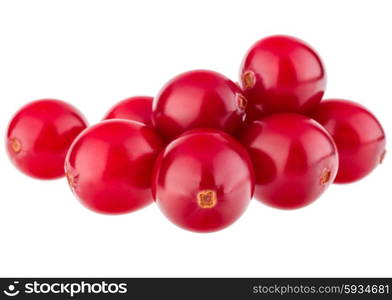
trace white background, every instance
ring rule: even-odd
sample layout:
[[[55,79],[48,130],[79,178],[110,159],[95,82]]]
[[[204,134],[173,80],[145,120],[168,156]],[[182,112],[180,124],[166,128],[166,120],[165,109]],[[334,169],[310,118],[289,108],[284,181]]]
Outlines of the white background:
[[[323,58],[329,76],[326,96],[356,100],[366,106],[378,116],[388,136],[392,131],[392,78],[391,1],[170,1],[17,1],[0,1],[0,131],[4,136],[9,119],[23,104],[39,98],[52,97],[69,101],[83,111],[91,123],[96,123],[114,103],[126,97],[139,94],[154,95],[167,80],[178,73],[191,69],[204,68],[216,70],[236,80],[240,63],[245,51],[257,40],[267,35],[279,33],[297,36],[314,46]],[[179,229],[166,220],[154,204],[136,213],[120,216],[103,216],[88,211],[74,198],[64,179],[46,182],[27,178],[10,164],[2,145],[0,152],[0,276],[325,276],[392,276],[391,240],[392,216],[391,180],[392,158],[387,155],[384,164],[368,177],[356,184],[333,186],[314,204],[304,209],[293,211],[279,211],[253,201],[244,216],[230,228],[214,234],[196,234]]]

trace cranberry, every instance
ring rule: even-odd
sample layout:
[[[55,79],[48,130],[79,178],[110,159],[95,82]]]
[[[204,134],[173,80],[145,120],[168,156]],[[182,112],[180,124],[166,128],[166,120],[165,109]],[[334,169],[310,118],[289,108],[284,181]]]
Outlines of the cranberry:
[[[241,85],[244,91],[246,97],[249,101],[249,110],[248,114],[255,119],[263,113],[290,112],[295,112],[304,113],[311,110],[320,102],[324,92],[326,84],[326,76],[322,62],[319,56],[311,47],[300,40],[292,37],[279,35],[268,37],[259,41],[249,50],[244,59],[242,64],[240,73],[241,77]]]
[[[338,165],[338,159],[337,150],[333,140],[326,130],[320,125],[310,118],[292,113],[279,113],[253,122],[242,134],[241,140],[248,150],[253,162],[255,170],[255,195],[257,199],[264,203],[277,208],[292,209],[302,207],[312,202],[324,192],[336,176]]]
[[[163,147],[162,141],[152,128],[138,122],[126,120],[115,119],[101,122],[84,131],[73,143],[67,155],[65,167],[70,187],[84,205],[97,212],[112,214],[124,213],[136,210],[143,207],[152,202],[152,197],[150,185],[153,166],[157,156]]]
[[[227,78],[220,74],[212,71],[202,70],[197,70],[184,73],[177,76],[164,86],[160,93],[153,101],[153,123],[163,135],[170,139],[172,139],[184,132],[191,129],[204,127],[218,129],[231,133],[236,132],[242,125],[245,115],[245,110],[247,102],[240,89],[236,84]]]
[[[169,144],[156,163],[153,182],[153,192],[156,201],[163,213],[173,222],[179,226],[192,231],[205,232],[216,231],[228,226],[240,217],[248,205],[253,193],[254,187],[253,171],[250,159],[245,149],[229,135],[220,131],[211,129],[197,129],[184,134]]]
[[[79,133],[87,127],[87,123],[81,113],[74,107],[60,100],[48,99],[42,99],[30,103],[21,108],[12,119],[9,125],[7,135],[7,148],[9,156],[16,167],[26,174],[33,177],[41,179],[52,179],[64,176],[64,162],[67,151],[72,142]]]
[[[145,96],[134,96],[136,97],[131,97],[124,100],[113,106],[103,119],[125,119],[129,120],[136,121],[143,123],[146,125],[151,125],[152,104],[153,98]]]
[[[365,108],[353,102],[345,100],[323,100],[311,116],[327,129],[334,139],[338,149],[339,155],[339,170],[334,182],[341,183],[349,183],[361,179],[372,171],[382,161],[385,154],[385,135],[381,125],[374,115]]]

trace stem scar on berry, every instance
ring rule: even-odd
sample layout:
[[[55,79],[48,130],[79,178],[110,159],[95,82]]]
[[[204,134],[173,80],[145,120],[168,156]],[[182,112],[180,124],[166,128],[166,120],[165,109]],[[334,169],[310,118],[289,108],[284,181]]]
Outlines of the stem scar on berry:
[[[217,196],[215,191],[213,190],[203,190],[197,193],[197,202],[200,208],[207,209],[209,209],[215,207],[217,203]]]
[[[320,178],[320,183],[323,185],[327,184],[330,181],[332,173],[330,169],[326,168],[322,171]]]
[[[75,191],[77,186],[77,184],[78,176],[73,174],[72,172],[68,170],[66,173],[66,177],[68,181],[69,185],[70,186],[72,191]]]
[[[246,109],[248,102],[245,96],[241,95],[242,94],[237,94],[236,96],[236,100],[238,108],[242,110],[246,110]]]
[[[15,138],[11,138],[10,141],[11,148],[14,153],[18,153],[21,152],[22,148],[22,145],[19,139]]]
[[[247,89],[253,88],[255,86],[256,80],[255,75],[253,71],[247,71],[243,73],[242,78],[242,83],[244,88]]]

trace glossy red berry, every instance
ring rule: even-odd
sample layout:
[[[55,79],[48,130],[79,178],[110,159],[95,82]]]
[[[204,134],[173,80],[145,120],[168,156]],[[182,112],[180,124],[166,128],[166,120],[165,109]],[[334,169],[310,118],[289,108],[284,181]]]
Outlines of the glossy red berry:
[[[319,197],[335,178],[338,167],[338,159],[337,150],[333,140],[326,130],[314,120],[301,115],[290,113],[280,113],[255,121],[243,132],[241,140],[247,149],[252,159],[255,170],[255,195],[257,199],[266,204],[277,208],[290,209],[299,208],[309,204]]]
[[[259,41],[251,47],[244,59],[240,70],[241,84],[246,97],[249,101],[249,115],[252,115],[254,119],[257,119],[257,115],[274,113],[279,112],[295,112],[304,113],[311,110],[321,101],[326,85],[326,74],[321,60],[317,53],[311,47],[300,40],[292,37],[277,35],[268,37]]]
[[[201,232],[209,232],[219,230],[228,226],[240,217],[248,205],[253,193],[254,185],[253,171],[250,159],[245,149],[235,140],[227,134],[220,131],[209,129],[198,129],[186,133],[170,143],[160,157],[157,162],[154,174],[153,187],[153,193],[156,201],[163,213],[175,224],[185,229]]]
[[[162,134],[169,139],[173,139],[188,130],[196,128],[210,128],[219,129],[231,133],[236,132],[241,126],[244,119],[247,102],[240,89],[236,84],[221,74],[212,71],[202,70],[197,70],[180,74],[165,85],[153,102],[153,123]]]
[[[134,96],[136,97],[131,97],[124,100],[118,103],[110,109],[110,111],[105,115],[104,119],[125,119],[133,121],[137,121],[147,125],[151,126],[152,104],[153,98],[145,96]]]
[[[72,190],[84,205],[97,212],[111,214],[127,213],[143,207],[152,202],[151,185],[152,170],[157,156],[163,147],[162,141],[153,129],[139,122],[115,119],[116,120],[107,120],[93,126],[83,132],[73,143],[67,155],[65,167],[69,184]]]
[[[54,179],[64,176],[64,162],[67,151],[69,147],[78,134],[87,127],[87,123],[81,113],[74,107],[60,100],[48,99],[42,99],[30,103],[21,108],[12,119],[9,125],[7,133],[7,150],[10,157],[15,166],[24,173],[30,176],[41,179]]]
[[[327,129],[334,139],[338,149],[339,155],[339,170],[334,182],[341,183],[349,183],[361,179],[372,171],[383,159],[386,151],[385,148],[386,143],[384,131],[381,125],[374,115],[362,106],[353,102],[345,100],[323,100],[317,108],[310,115]]]

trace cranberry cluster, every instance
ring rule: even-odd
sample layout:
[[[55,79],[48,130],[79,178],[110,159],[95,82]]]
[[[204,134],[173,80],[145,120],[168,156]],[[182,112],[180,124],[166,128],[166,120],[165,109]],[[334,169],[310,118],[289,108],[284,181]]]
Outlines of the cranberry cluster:
[[[286,36],[270,36],[255,43],[244,57],[240,72],[240,85],[218,73],[205,70],[195,70],[178,75],[167,83],[156,97],[131,97],[115,105],[100,123],[90,127],[77,109],[59,100],[47,99],[35,101],[23,107],[12,119],[7,132],[7,149],[13,163],[26,174],[41,179],[51,179],[66,176],[73,192],[85,206],[99,213],[117,214],[131,212],[150,204],[154,199],[163,213],[174,223],[186,229],[202,232],[216,231],[226,227],[238,219],[247,207],[253,195],[260,201],[275,208],[290,209],[299,208],[309,204],[321,195],[332,182],[345,183],[357,181],[371,172],[382,160],[385,154],[385,134],[378,120],[365,108],[351,101],[337,99],[321,101],[326,87],[326,74],[320,57],[310,46],[295,38]]]

